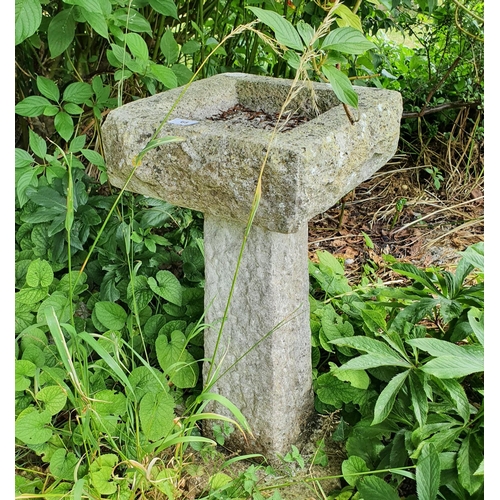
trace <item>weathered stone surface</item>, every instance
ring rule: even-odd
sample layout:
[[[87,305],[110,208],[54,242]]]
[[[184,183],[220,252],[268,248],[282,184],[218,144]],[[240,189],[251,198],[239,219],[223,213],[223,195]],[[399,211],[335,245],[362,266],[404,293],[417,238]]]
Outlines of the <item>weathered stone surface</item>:
[[[239,408],[248,420],[254,436],[245,441],[239,432],[232,433],[229,443],[230,447],[248,452],[259,452],[269,457],[290,452],[290,445],[297,442],[313,409],[310,318],[308,296],[309,290],[307,244],[308,238],[307,223],[302,224],[297,232],[290,234],[271,232],[256,226],[250,232],[225,325],[218,343],[220,321],[223,316],[246,225],[236,221],[224,220],[207,215],[204,223],[206,271],[205,303],[207,310],[207,324],[215,325],[205,332],[205,357],[212,357],[218,342],[214,366],[211,371],[211,379],[217,366],[219,375],[229,369],[210,390],[223,395]],[[211,409],[217,413],[233,417],[222,405],[213,405]],[[204,377],[208,377],[210,366],[205,362]]]
[[[186,138],[183,142],[167,144],[147,153],[142,164],[135,173],[127,189],[219,217],[247,222],[258,175],[273,131],[255,128],[245,123],[230,124],[208,119],[238,104],[270,113],[279,111],[292,81],[249,75],[227,73],[193,83],[170,117],[197,121],[188,127],[166,123],[159,136],[174,135]],[[263,177],[261,206],[253,222],[261,227],[283,233],[295,232],[307,220],[329,208],[345,194],[365,180],[385,163],[396,152],[402,106],[400,93],[379,89],[356,87],[359,98],[359,122],[351,125],[328,84],[313,83],[321,115],[286,132],[278,133],[273,141]],[[111,112],[103,127],[103,138],[110,182],[116,186],[123,186],[132,169],[132,160],[144,147],[183,90],[175,89],[128,104]],[[313,105],[304,87],[296,102],[300,115],[311,116]]]

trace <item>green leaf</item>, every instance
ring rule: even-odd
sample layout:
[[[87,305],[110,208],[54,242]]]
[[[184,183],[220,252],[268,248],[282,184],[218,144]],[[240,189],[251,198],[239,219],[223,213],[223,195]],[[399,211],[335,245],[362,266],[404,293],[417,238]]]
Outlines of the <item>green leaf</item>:
[[[127,317],[127,313],[120,305],[106,301],[100,301],[95,304],[95,311],[98,321],[108,329],[111,330],[121,330],[125,325]]]
[[[61,111],[55,116],[54,120],[54,124],[55,128],[58,133],[64,140],[69,141],[74,131],[74,125],[71,116],[66,113]]]
[[[444,379],[459,378],[475,373],[484,372],[484,352],[480,349],[475,349],[476,346],[469,346],[467,347],[461,347],[462,352],[460,356],[440,356],[433,359],[421,367],[422,371],[436,377]]]
[[[35,159],[26,151],[20,148],[15,148],[15,168],[18,169],[30,166],[34,163],[35,163]]]
[[[418,376],[415,372],[412,372],[409,379],[410,391],[414,414],[421,428],[426,422],[428,410],[428,403],[427,396],[425,392],[424,388]]]
[[[356,487],[364,499],[375,500],[399,500],[400,498],[396,490],[382,479],[375,476],[366,476],[357,482]]]
[[[81,135],[76,137],[70,142],[69,147],[69,151],[75,153],[79,152],[84,146],[86,142],[87,138],[86,135]]]
[[[73,103],[65,103],[63,107],[65,111],[69,114],[78,115],[82,114],[84,112],[83,108]]]
[[[102,13],[102,9],[101,4],[99,0],[63,0],[65,4],[76,5],[89,12],[98,13]]]
[[[469,323],[473,331],[481,345],[484,346],[484,313],[478,309],[473,307],[468,311],[467,315]]]
[[[449,395],[451,400],[455,405],[457,412],[463,419],[465,424],[469,421],[470,415],[470,405],[466,394],[463,388],[459,382],[453,379],[437,379],[436,381],[441,388]]]
[[[173,18],[178,19],[177,8],[173,0],[149,0],[150,6],[156,11],[165,16],[168,16]]]
[[[344,27],[348,26],[353,28],[361,32],[362,32],[362,26],[361,19],[357,15],[352,12],[352,10],[343,4],[339,4],[335,10],[335,14],[340,16],[341,19],[337,19],[337,23],[340,27]]]
[[[196,52],[201,48],[201,44],[198,41],[194,40],[190,40],[183,44],[181,48],[181,52],[188,55]]]
[[[111,495],[117,491],[117,484],[112,479],[113,471],[118,461],[118,457],[113,454],[103,454],[95,459],[90,465],[89,470],[89,474],[90,482],[99,493],[101,495]]]
[[[322,50],[333,50],[344,53],[356,55],[360,55],[367,51],[376,47],[373,43],[368,41],[359,30],[349,27],[344,27],[333,30],[329,33],[324,40],[321,46]]]
[[[49,411],[38,412],[36,409],[30,406],[21,412],[15,422],[15,437],[24,443],[30,445],[34,445],[46,443],[52,436],[52,430],[47,426],[50,424],[52,417]]]
[[[160,48],[165,58],[165,62],[169,65],[173,64],[177,61],[179,54],[179,47],[171,31],[170,30],[166,30],[161,39],[160,44]]]
[[[370,383],[370,379],[367,373],[363,370],[341,370],[336,367],[332,367],[332,374],[340,380],[348,382],[354,387],[360,389],[366,390]]]
[[[181,306],[182,304],[182,287],[178,280],[170,271],[163,270],[156,273],[156,280],[152,277],[148,277],[148,283],[151,289],[154,292],[164,299],[176,305]]]
[[[349,78],[343,73],[335,67],[326,65],[322,65],[321,70],[328,80],[336,96],[341,102],[354,108],[358,108],[358,96],[354,90]]]
[[[406,379],[410,372],[409,369],[393,377],[380,394],[375,405],[374,412],[374,417],[371,425],[375,425],[385,420],[389,415],[392,410],[395,400]]]
[[[50,460],[50,473],[57,479],[62,480],[73,481],[76,475],[75,472],[79,460],[73,452],[68,452],[63,448],[59,448],[54,451]]]
[[[53,81],[48,78],[41,76],[37,76],[37,87],[41,94],[49,99],[53,101],[58,102],[60,97],[60,93],[58,87]]]
[[[15,45],[19,44],[36,32],[42,21],[42,9],[39,0],[15,0]]]
[[[108,26],[106,18],[101,14],[90,12],[82,8],[81,13],[85,20],[92,28],[96,32],[104,38],[109,40]]]
[[[286,19],[275,12],[266,10],[256,7],[246,7],[257,16],[260,21],[271,28],[274,32],[278,42],[288,47],[302,51],[304,47],[301,38],[291,23]]]
[[[438,452],[432,443],[425,443],[418,458],[416,473],[417,494],[419,500],[435,500],[437,496],[440,484],[440,462]]]
[[[15,360],[15,391],[23,391],[29,388],[31,384],[30,378],[34,377],[36,372],[36,365],[28,360]]]
[[[37,401],[41,401],[45,403],[45,410],[49,411],[51,415],[55,415],[61,411],[66,404],[67,399],[66,395],[64,391],[60,386],[56,385],[48,386],[41,389],[36,395]]]
[[[40,158],[44,160],[47,153],[47,146],[45,140],[37,134],[30,129],[29,130],[29,143],[30,147],[34,154]]]
[[[69,46],[73,40],[75,33],[75,22],[73,16],[72,8],[61,10],[50,22],[47,32],[48,42],[51,58],[55,58],[64,52]]]
[[[83,82],[75,82],[68,85],[65,89],[63,93],[63,101],[72,103],[77,104],[83,104],[87,100],[93,96],[93,90],[90,84]]]
[[[140,311],[150,303],[154,296],[153,292],[149,286],[147,276],[140,276],[136,276],[133,281],[131,280],[128,285],[127,290],[127,298],[129,302],[130,307],[132,311],[134,295],[137,306],[137,310]]]
[[[178,337],[174,337],[174,331],[172,337],[172,342],[169,343],[166,336],[160,335],[157,339],[155,344],[158,361],[162,369],[170,378],[172,383],[179,388],[190,388],[196,385],[199,373],[199,368],[197,363],[191,354],[186,351],[184,341]]]
[[[159,393],[164,394],[168,393],[168,386],[164,376],[160,371],[149,366],[141,366],[136,368],[130,373],[129,380],[130,384],[134,391],[134,399],[139,402],[145,394],[155,394]],[[127,388],[127,396],[129,392]]]
[[[86,159],[92,164],[98,167],[105,167],[105,162],[102,156],[97,152],[93,150],[87,149],[81,149],[81,152]]]
[[[314,28],[305,22],[301,19],[297,22],[296,28],[306,46],[309,46],[310,43],[315,33],[315,32]]]
[[[391,356],[379,354],[366,354],[353,358],[339,368],[339,370],[364,370],[384,366],[398,366],[410,369],[411,365],[402,359]]]
[[[28,117],[34,117],[42,115],[46,107],[51,105],[50,101],[48,101],[45,97],[39,96],[29,96],[24,99],[18,103],[15,107],[15,113],[21,116]]]
[[[125,41],[129,50],[133,56],[145,60],[149,60],[149,51],[148,47],[146,43],[142,37],[136,33],[127,33],[125,36]]]
[[[26,277],[26,284],[31,287],[35,288],[40,286],[41,287],[48,287],[52,282],[54,278],[53,270],[48,262],[38,258],[29,265]]]
[[[139,416],[142,429],[147,439],[151,441],[156,441],[169,435],[174,425],[174,411],[175,403],[173,397],[169,394],[167,394],[163,393],[149,393],[145,394],[140,403]]]
[[[369,472],[368,468],[365,461],[361,458],[357,456],[351,456],[347,460],[342,461],[342,473],[346,482],[351,486],[355,486],[361,477],[359,473]]]
[[[161,82],[165,87],[169,89],[177,87],[177,78],[175,74],[171,69],[161,65],[157,64],[152,64],[150,67],[150,71],[154,78]]]
[[[484,242],[480,242],[467,248],[465,251],[461,252],[462,256],[465,261],[481,271],[484,271]]]
[[[453,356],[461,356],[463,349],[459,346],[451,342],[446,341],[438,339],[430,338],[421,338],[417,339],[412,339],[405,341],[409,344],[427,352],[433,356],[442,356],[446,355]]]

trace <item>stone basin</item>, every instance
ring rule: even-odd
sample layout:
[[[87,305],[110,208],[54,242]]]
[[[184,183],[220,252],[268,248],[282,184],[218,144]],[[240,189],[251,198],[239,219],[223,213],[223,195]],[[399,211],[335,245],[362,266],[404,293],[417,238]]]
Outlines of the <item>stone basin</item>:
[[[308,259],[308,220],[331,207],[343,196],[369,177],[392,157],[397,148],[402,107],[401,95],[394,91],[356,87],[360,105],[353,113],[358,119],[353,125],[328,84],[314,83],[299,89],[288,111],[292,112],[287,126],[273,132],[272,119],[280,110],[288,95],[293,81],[238,73],[227,73],[194,82],[177,103],[185,88],[179,88],[125,105],[111,112],[103,125],[102,134],[110,182],[121,189],[133,170],[134,157],[139,154],[172,107],[176,105],[159,135],[183,137],[182,142],[164,144],[148,152],[128,183],[126,189],[204,213],[205,269],[205,300],[207,329],[204,340],[205,358],[213,357],[214,363],[204,362],[204,382],[211,385],[210,391],[227,397],[246,417],[254,434],[245,436],[235,431],[225,444],[236,452],[263,453],[271,462],[291,450],[291,445],[299,442],[314,410],[312,384]],[[268,150],[262,182],[262,197],[246,245],[224,328],[220,328],[226,307],[260,171]],[[212,405],[209,409],[225,416],[233,417],[223,405]],[[223,376],[214,380],[215,365]],[[204,431],[210,433],[213,422],[208,421]],[[238,116],[232,113],[236,109],[243,109]]]

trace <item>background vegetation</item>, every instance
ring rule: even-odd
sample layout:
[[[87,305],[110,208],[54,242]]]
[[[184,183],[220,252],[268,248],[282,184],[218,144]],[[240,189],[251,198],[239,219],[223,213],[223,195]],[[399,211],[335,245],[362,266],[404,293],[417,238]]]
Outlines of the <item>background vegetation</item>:
[[[293,79],[300,51],[276,33],[276,18],[266,18],[261,9],[286,18],[303,39],[324,22],[333,4],[302,1],[273,2],[141,0],[16,0],[16,175],[16,353],[16,495],[20,498],[188,498],[190,479],[205,477],[196,498],[281,498],[278,489],[263,488],[254,464],[237,476],[228,472],[233,459],[220,458],[211,441],[200,435],[199,423],[210,416],[203,411],[212,395],[201,385],[199,361],[203,356],[203,292],[204,276],[202,214],[140,196],[119,192],[108,184],[99,128],[109,110],[124,103],[221,72],[240,71]],[[321,252],[317,264],[311,263],[311,319],[317,412],[340,416],[333,439],[346,448],[341,489],[318,498],[345,499],[437,498],[456,499],[483,498],[483,248],[480,244],[468,249],[454,272],[437,269],[424,270],[386,258],[393,271],[407,278],[406,287],[390,288],[366,278],[353,285],[346,280],[341,261]],[[370,0],[344,2],[335,12],[331,30],[342,28],[366,35],[355,49],[315,46],[323,72],[306,67],[308,78],[327,78],[347,104],[353,104],[344,81],[399,90],[403,95],[405,112],[401,130],[401,149],[420,169],[419,174],[439,195],[458,203],[469,198],[483,183],[483,1]],[[223,424],[216,442],[222,446],[227,432],[245,430],[245,420],[229,401],[220,400],[234,412],[234,419]],[[292,450],[283,460],[303,465],[299,450]],[[319,442],[316,462],[328,461]],[[208,464],[219,459],[222,467],[211,473]],[[233,30],[258,20],[253,29]],[[193,462],[194,451],[206,461]]]

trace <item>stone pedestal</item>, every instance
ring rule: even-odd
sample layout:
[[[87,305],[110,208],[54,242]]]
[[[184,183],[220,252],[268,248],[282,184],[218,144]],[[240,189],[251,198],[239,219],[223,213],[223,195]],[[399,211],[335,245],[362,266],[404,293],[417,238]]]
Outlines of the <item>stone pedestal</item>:
[[[352,126],[329,84],[317,83],[302,88],[290,107],[300,119],[297,127],[272,135],[272,130],[254,125],[253,120],[226,121],[223,117],[237,106],[271,115],[279,113],[293,81],[235,73],[229,73],[194,82],[177,104],[182,88],[176,89],[128,104],[110,112],[103,127],[103,138],[110,182],[119,188],[125,186],[129,190],[203,212],[205,216],[206,283],[205,294],[208,321],[214,325],[205,334],[205,357],[211,357],[217,347],[214,367],[204,366],[205,383],[211,384],[216,365],[220,376],[210,390],[226,397],[240,409],[249,422],[254,437],[247,442],[237,432],[232,435],[232,444],[245,452],[259,452],[271,458],[289,451],[298,438],[313,407],[312,393],[308,294],[307,223],[310,218],[328,209],[387,162],[397,150],[402,109],[401,95],[396,92],[370,88],[355,88],[359,98],[358,121]],[[227,319],[220,335],[216,324],[223,316],[258,178],[267,151],[268,155],[262,179],[262,197],[248,240]],[[174,104],[175,108],[158,136],[181,136],[183,141],[162,145],[148,152],[136,171],[132,162],[145,146]],[[213,410],[224,413],[225,409],[217,405]]]

